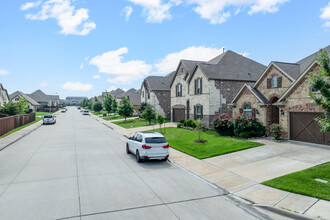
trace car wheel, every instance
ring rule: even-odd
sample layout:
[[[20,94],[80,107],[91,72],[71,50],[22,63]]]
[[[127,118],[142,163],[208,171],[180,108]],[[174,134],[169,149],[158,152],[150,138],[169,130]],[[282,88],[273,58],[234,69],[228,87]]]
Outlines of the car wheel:
[[[129,149],[129,146],[127,142],[126,147],[126,153],[129,154],[131,153]]]
[[[168,160],[168,156],[167,156],[163,159],[161,160],[163,161],[167,161]]]
[[[139,152],[137,149],[136,154],[136,160],[139,164],[140,163],[142,162],[142,158],[141,160]]]

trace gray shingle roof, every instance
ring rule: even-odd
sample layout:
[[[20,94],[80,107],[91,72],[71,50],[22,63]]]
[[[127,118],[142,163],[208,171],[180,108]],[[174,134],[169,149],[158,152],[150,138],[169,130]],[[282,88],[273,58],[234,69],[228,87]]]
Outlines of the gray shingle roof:
[[[29,95],[30,97],[39,103],[43,102],[48,103],[52,100],[45,94],[45,93],[40,90],[36,90],[36,91]]]
[[[59,95],[46,95],[53,101],[60,101],[60,99]]]
[[[123,97],[125,93],[125,91],[119,88],[118,89],[110,91],[109,93],[114,97],[118,99],[119,97],[119,99]]]
[[[257,62],[243,56],[232,51],[229,50],[208,62],[200,62],[197,64],[206,76],[210,79],[236,80],[247,81],[256,81],[266,68],[267,67]]]
[[[128,96],[132,93],[138,92],[137,91],[137,90],[133,88],[130,89],[124,93],[124,96]]]
[[[301,73],[300,70],[300,65],[295,63],[287,63],[275,61],[273,63],[276,65],[291,77],[295,80],[298,79]]]
[[[315,61],[316,57],[316,56],[319,51],[316,52],[308,56],[297,62],[300,66],[300,73],[303,73],[306,69],[307,68]],[[322,49],[328,52],[329,55],[330,53],[330,45],[329,45],[326,47]]]
[[[175,74],[175,71],[165,76],[150,76],[145,79],[145,81],[147,84],[149,89],[153,91],[169,91],[170,89],[170,85],[172,81]]]
[[[12,100],[17,96],[24,97],[31,105],[35,106],[39,106],[40,104],[28,95],[20,91],[17,91],[9,95],[9,99]]]
[[[259,97],[260,101],[261,99],[264,104],[268,104],[269,102],[265,96],[257,89],[256,88],[252,88],[252,87],[248,85],[249,88],[253,91],[255,95]]]
[[[141,96],[139,92],[135,91],[136,92],[132,92],[128,95],[129,101],[130,99],[130,104],[133,105],[140,105],[141,103]]]

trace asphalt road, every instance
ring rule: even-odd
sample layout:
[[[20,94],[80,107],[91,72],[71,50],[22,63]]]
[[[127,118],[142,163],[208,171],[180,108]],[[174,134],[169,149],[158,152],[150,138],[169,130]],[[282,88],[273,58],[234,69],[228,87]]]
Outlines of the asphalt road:
[[[235,205],[225,197],[223,191],[207,183],[179,167],[168,162],[153,161],[140,164],[136,163],[133,155],[127,155],[125,151],[125,138],[99,122],[90,116],[83,116],[77,109],[72,107],[65,113],[60,113],[56,124],[42,126],[36,130],[0,152],[0,219],[134,219],[231,219],[247,220],[257,218],[253,215]]]

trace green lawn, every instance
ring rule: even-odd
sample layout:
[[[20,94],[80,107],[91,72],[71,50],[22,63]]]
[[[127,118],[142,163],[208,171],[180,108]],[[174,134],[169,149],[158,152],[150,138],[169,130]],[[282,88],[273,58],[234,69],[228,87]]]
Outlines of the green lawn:
[[[330,163],[326,163],[318,166],[286,175],[270,180],[263,182],[263,184],[269,186],[280,189],[295,193],[313,197],[330,201],[330,167]],[[328,183],[322,183],[315,180],[315,178],[324,180],[329,181]]]
[[[92,110],[90,110],[90,114],[91,113],[97,116],[102,116],[104,114],[108,114],[108,112],[107,111],[103,111],[103,110],[99,112],[96,112]]]
[[[1,138],[2,138],[11,134],[26,127],[35,123],[43,119],[40,117],[36,117],[36,120],[32,122],[17,128],[12,130],[9,132],[8,132],[0,137]]]
[[[136,119],[130,119],[125,122],[126,121],[120,121],[112,122],[115,124],[127,129],[132,128],[147,126],[149,125],[148,121],[144,120]],[[157,122],[152,121],[151,125],[159,126],[157,124]],[[166,119],[165,122],[170,122],[170,120],[168,119]]]
[[[205,143],[197,143],[194,141],[198,139],[198,132],[170,127],[166,129],[166,133],[162,132],[171,147],[185,153],[195,157],[199,159],[203,159],[225,154],[259,146],[264,145],[259,143],[232,138],[228,137],[220,136],[217,132],[209,130],[203,131],[200,138],[208,141]],[[155,131],[159,132],[159,129],[155,129]],[[154,130],[148,131],[150,132]]]
[[[107,121],[111,120],[124,119],[122,116],[117,115],[115,116],[111,116],[102,118],[105,120],[109,120]],[[135,117],[137,116],[132,116],[130,117],[126,117],[129,118]]]

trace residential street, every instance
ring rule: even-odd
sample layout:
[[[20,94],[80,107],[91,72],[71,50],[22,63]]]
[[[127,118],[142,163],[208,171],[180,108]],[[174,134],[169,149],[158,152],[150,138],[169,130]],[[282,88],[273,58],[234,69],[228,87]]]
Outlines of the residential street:
[[[256,216],[238,207],[227,198],[223,196],[224,192],[182,169],[168,162],[151,161],[140,164],[136,163],[134,156],[125,154],[125,138],[96,120],[91,116],[83,116],[77,108],[70,107],[67,112],[58,115],[56,124],[41,127],[0,152],[0,219],[124,219],[257,219]]]

